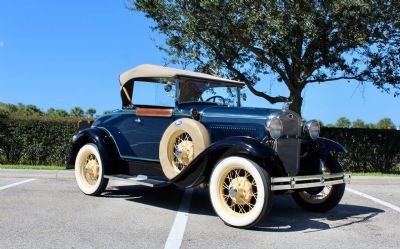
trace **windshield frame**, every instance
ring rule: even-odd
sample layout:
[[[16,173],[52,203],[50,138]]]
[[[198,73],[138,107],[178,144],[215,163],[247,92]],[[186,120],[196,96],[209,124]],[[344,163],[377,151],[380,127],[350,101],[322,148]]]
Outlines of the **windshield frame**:
[[[241,97],[240,90],[245,86],[242,86],[234,84],[230,84],[226,82],[217,81],[213,81],[201,79],[185,77],[177,77],[176,80],[176,105],[183,105],[193,103],[208,103],[212,104],[214,102],[198,101],[182,101],[180,100],[181,94],[181,88],[182,86],[181,81],[187,80],[191,80],[204,84],[210,83],[211,84],[218,84],[222,86],[220,87],[227,87],[236,88],[236,107],[241,107]]]

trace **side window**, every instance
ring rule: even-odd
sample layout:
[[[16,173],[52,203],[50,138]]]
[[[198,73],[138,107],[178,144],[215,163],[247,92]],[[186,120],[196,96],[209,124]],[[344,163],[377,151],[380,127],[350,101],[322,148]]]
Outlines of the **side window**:
[[[175,107],[175,95],[176,89],[174,83],[164,83],[148,82],[136,81],[134,84],[132,102],[135,105],[164,106],[162,107]]]

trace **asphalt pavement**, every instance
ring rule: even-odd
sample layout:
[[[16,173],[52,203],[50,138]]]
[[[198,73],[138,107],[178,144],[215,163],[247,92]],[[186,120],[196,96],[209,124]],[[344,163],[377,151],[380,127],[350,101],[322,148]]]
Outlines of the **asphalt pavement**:
[[[105,193],[99,197],[93,197],[82,194],[76,184],[72,171],[0,170],[0,248],[172,248],[177,245],[183,248],[372,248],[400,248],[400,213],[396,208],[400,207],[400,177],[353,177],[349,188],[372,198],[369,198],[347,190],[341,203],[334,209],[326,213],[316,213],[305,211],[298,207],[289,195],[274,196],[272,212],[254,228],[248,230],[232,228],[226,225],[217,217],[212,209],[207,189],[194,189],[191,193],[181,189],[154,189],[141,186],[129,185],[120,181],[111,181]]]

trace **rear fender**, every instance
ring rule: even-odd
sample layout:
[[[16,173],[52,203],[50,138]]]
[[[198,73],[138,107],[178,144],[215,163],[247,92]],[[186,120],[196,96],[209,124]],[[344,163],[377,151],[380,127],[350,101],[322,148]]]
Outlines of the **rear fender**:
[[[96,128],[89,128],[81,131],[75,135],[73,139],[72,150],[71,155],[67,164],[67,168],[74,168],[75,162],[76,157],[81,147],[88,143],[94,143],[97,147],[99,151],[105,170],[105,174],[111,174],[121,172],[121,161],[115,144],[111,137],[104,131],[100,129]]]
[[[262,167],[269,172],[278,170],[273,166],[277,164],[273,161],[276,157],[276,152],[268,146],[263,144],[258,140],[250,137],[229,137],[212,144],[195,158],[184,171],[171,180],[175,185],[183,187],[190,187],[195,186],[207,180],[211,174],[212,170],[219,160],[230,155],[241,155],[249,158],[257,162]]]

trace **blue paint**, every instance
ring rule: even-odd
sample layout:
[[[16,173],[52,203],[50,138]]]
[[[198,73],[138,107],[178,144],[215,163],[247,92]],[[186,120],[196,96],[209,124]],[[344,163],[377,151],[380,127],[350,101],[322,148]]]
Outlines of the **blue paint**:
[[[202,103],[198,105],[194,104],[178,106],[173,111],[172,117],[148,117],[140,116],[141,123],[134,122],[138,118],[135,109],[122,109],[111,113],[96,120],[93,126],[106,129],[113,138],[118,148],[121,157],[128,158],[138,158],[157,161],[159,160],[159,143],[164,132],[168,126],[176,120],[184,117],[191,118],[190,109],[195,108],[200,112],[200,122],[208,129],[212,143],[228,137],[237,136],[246,136],[261,140],[266,136],[265,125],[267,118],[272,115],[277,115],[282,110],[255,108],[238,108],[234,107],[218,106],[212,103],[208,104]],[[175,121],[175,125],[179,126],[182,123]]]

